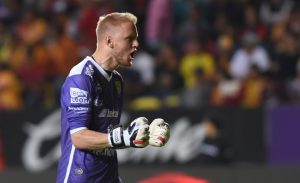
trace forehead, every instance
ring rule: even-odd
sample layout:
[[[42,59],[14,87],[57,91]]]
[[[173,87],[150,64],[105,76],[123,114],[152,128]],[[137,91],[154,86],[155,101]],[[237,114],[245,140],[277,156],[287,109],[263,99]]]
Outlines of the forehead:
[[[124,37],[132,36],[137,37],[138,35],[137,29],[135,25],[131,22],[125,22],[120,25],[120,26],[122,30],[121,32]]]

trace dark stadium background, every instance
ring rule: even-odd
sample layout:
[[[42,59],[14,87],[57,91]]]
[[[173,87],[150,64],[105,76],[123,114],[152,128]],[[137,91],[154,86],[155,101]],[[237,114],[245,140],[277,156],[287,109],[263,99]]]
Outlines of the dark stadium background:
[[[164,148],[130,149],[119,151],[120,174],[124,182],[131,183],[168,182],[251,183],[296,183],[300,182],[300,52],[300,9],[299,2],[294,0],[154,0],[3,0],[0,3],[0,182],[6,183],[23,182],[55,182],[57,160],[59,156],[60,111],[59,106],[60,88],[70,68],[86,56],[92,54],[96,46],[95,27],[99,16],[115,11],[126,11],[134,13],[138,18],[138,26],[140,47],[132,68],[118,68],[126,83],[122,123],[126,126],[128,122],[138,116],[146,116],[151,120],[158,117],[164,118],[171,126],[171,139]],[[203,133],[207,118],[216,119],[217,139],[211,138]],[[214,154],[214,147],[221,151],[220,155],[213,158],[206,153]]]

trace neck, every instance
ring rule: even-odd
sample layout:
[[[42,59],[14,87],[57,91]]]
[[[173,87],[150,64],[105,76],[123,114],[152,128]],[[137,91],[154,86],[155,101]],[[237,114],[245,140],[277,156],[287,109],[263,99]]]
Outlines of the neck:
[[[112,71],[118,68],[119,65],[117,63],[112,57],[106,56],[105,54],[101,54],[97,51],[93,53],[92,56],[98,65],[99,64],[104,70],[111,71]]]

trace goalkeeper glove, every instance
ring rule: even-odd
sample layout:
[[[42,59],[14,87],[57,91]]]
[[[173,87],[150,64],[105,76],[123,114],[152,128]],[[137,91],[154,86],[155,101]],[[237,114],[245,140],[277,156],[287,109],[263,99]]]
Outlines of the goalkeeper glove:
[[[170,131],[169,124],[164,121],[163,119],[159,118],[155,119],[154,119],[150,125],[150,129],[149,142],[150,145],[159,147],[163,146],[168,142],[170,135]]]
[[[144,117],[139,117],[132,121],[128,128],[125,131],[122,126],[118,125],[120,126],[113,127],[109,129],[108,136],[108,141],[111,146],[115,148],[133,147],[140,148],[146,147],[149,143],[149,130],[148,119]]]

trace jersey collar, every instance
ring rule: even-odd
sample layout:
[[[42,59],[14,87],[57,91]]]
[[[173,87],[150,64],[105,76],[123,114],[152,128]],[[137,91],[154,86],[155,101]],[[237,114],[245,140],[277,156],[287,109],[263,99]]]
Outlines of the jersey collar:
[[[112,77],[112,74],[109,75],[92,57],[88,56],[87,56],[89,59],[98,70],[107,80],[108,81],[110,81]]]

